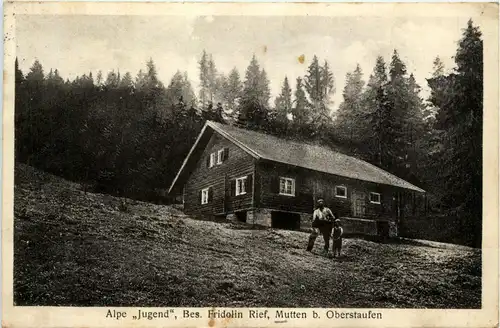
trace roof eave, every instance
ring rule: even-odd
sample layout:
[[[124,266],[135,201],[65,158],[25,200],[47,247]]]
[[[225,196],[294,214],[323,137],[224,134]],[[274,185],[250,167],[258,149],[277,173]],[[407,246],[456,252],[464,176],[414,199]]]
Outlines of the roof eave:
[[[211,121],[207,121],[206,125],[207,124],[213,129],[227,139],[235,144],[253,157],[257,159],[262,158],[263,156],[248,146],[243,143],[239,141],[230,134],[220,128],[215,124]]]
[[[207,120],[196,140],[194,144],[191,148],[183,163],[171,185],[168,192],[171,193],[190,158],[192,154],[198,145],[201,138],[208,127],[230,141],[253,157],[258,160],[262,159],[283,164],[297,166],[302,168],[333,175],[338,175],[331,173],[313,169],[302,166],[276,160],[262,155],[244,143],[235,138],[229,133],[222,129],[215,123]],[[365,161],[366,164],[376,167],[376,168],[401,180],[410,185],[412,187],[405,187],[392,184],[383,183],[344,176],[347,178],[387,185],[407,190],[412,190],[417,192],[426,193],[426,191],[392,174]]]
[[[168,190],[169,195],[172,192],[192,154],[198,145],[207,128],[209,127],[214,131],[218,133],[230,141],[249,154],[253,157],[257,159],[261,158],[261,155],[256,152],[249,147],[242,143],[220,128],[215,124],[211,121],[206,121],[206,122],[198,136],[195,142],[191,148],[188,154],[184,160],[182,165],[171,184]]]
[[[349,179],[362,181],[372,183],[384,185],[407,190],[410,190],[423,193],[427,193],[426,191],[418,187],[413,185],[406,181],[400,178],[397,178],[402,180],[411,185],[411,188],[387,183],[371,181],[371,180],[356,178],[345,175],[337,174],[315,169],[300,165],[290,163],[283,161],[278,161],[274,159],[262,156],[260,159],[265,160],[271,162],[292,166],[303,169],[321,173],[334,176],[340,176]]]
[[[197,138],[195,142],[191,148],[188,154],[184,160],[182,165],[177,174],[172,182],[168,192],[170,194],[178,180],[188,161],[192,153],[193,153],[197,146],[201,138],[205,132],[208,125],[208,120],[203,127]]]

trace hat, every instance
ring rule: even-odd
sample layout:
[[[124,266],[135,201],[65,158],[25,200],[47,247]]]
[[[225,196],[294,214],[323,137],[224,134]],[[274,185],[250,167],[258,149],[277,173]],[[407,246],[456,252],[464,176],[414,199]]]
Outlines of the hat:
[[[340,219],[335,219],[334,222],[336,222],[340,223],[341,222]]]

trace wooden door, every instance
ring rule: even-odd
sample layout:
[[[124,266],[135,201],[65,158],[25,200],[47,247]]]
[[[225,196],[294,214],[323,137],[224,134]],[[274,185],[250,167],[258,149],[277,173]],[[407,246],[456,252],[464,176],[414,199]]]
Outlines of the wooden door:
[[[351,197],[352,213],[354,217],[356,217],[361,218],[365,216],[366,210],[366,194],[363,192],[355,190],[353,190]]]

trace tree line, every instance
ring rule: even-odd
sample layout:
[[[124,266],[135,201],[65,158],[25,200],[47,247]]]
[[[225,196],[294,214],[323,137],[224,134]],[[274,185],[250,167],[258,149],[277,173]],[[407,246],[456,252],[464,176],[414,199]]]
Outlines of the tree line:
[[[69,179],[83,182],[93,190],[155,201],[168,187],[206,120],[212,120],[303,141],[319,143],[361,158],[419,186],[428,191],[431,208],[436,213],[461,217],[460,231],[474,244],[480,243],[482,187],[482,48],[481,31],[469,21],[458,44],[455,59],[456,67],[448,74],[438,56],[434,62],[434,73],[426,79],[432,92],[428,99],[421,99],[419,86],[396,50],[388,63],[380,56],[365,83],[363,70],[358,64],[347,74],[342,94],[343,100],[334,113],[332,99],[336,91],[336,81],[329,62],[316,56],[312,58],[304,75],[293,81],[284,76],[280,92],[272,103],[268,76],[254,54],[242,78],[236,67],[227,74],[218,71],[212,55],[203,50],[198,63],[200,84],[196,92],[185,72],[177,71],[167,85],[162,84],[152,58],[134,77],[130,72],[111,71],[106,74],[84,74],[72,80],[64,80],[57,69],[46,70],[37,59],[26,74],[21,71],[16,58],[15,137],[15,159]]]

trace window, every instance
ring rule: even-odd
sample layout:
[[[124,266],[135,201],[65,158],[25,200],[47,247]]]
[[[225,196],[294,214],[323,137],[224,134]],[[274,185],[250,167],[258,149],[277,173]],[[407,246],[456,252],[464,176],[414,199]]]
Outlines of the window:
[[[380,204],[381,202],[381,197],[380,193],[371,192],[370,195],[370,203],[376,204]]]
[[[204,188],[206,189],[202,189],[201,194],[201,204],[208,204],[209,196],[209,188]]]
[[[246,192],[247,176],[236,179],[236,189],[235,194],[236,196],[246,194]]]
[[[282,195],[293,196],[295,196],[295,179],[283,177],[280,177],[280,189],[279,193]]]
[[[210,168],[214,166],[216,161],[216,153],[211,153],[210,155],[210,159],[209,166]]]
[[[224,157],[224,149],[222,149],[217,152],[217,164],[219,165],[223,163]]]
[[[336,186],[335,189],[335,196],[341,198],[347,198],[347,188],[344,186]]]

